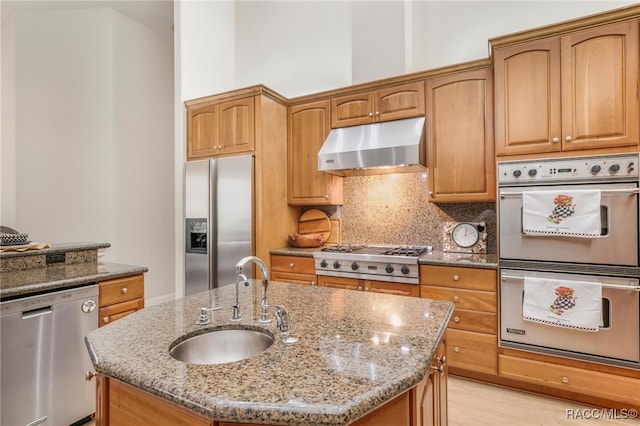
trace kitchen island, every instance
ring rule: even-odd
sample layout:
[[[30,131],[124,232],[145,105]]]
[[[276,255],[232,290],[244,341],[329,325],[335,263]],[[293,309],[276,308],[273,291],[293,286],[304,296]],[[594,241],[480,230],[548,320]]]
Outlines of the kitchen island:
[[[290,335],[300,339],[295,343],[286,345],[274,322],[265,325],[259,324],[261,290],[260,281],[250,280],[249,286],[240,286],[240,322],[231,322],[231,307],[235,301],[235,286],[231,285],[161,305],[152,306],[90,333],[86,339],[88,350],[99,376],[97,425],[147,424],[160,418],[162,424],[196,424],[222,426],[229,424],[310,425],[414,425],[428,423],[427,418],[438,412],[446,420],[446,392],[438,392],[439,386],[446,387],[446,368],[442,340],[453,309],[453,303],[431,300],[271,282],[269,286],[269,303],[286,306],[291,320]],[[169,356],[169,348],[177,341],[193,335],[220,328],[242,328],[263,329],[277,338],[273,345],[253,358],[225,364],[201,365],[183,363]],[[210,314],[211,323],[205,326],[195,325],[202,307],[223,306]]]

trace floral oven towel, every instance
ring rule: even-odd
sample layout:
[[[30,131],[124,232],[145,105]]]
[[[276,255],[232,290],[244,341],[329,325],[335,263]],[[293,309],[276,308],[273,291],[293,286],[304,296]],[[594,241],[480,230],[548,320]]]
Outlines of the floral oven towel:
[[[562,327],[580,331],[597,332],[601,323],[602,315],[602,284],[593,282],[560,280],[525,277],[524,284],[523,319],[551,326]]]
[[[601,190],[572,190],[568,191],[523,191],[523,210],[522,214],[523,232],[528,235],[552,235],[587,238],[595,238],[600,237],[601,224],[600,217],[600,206]]]

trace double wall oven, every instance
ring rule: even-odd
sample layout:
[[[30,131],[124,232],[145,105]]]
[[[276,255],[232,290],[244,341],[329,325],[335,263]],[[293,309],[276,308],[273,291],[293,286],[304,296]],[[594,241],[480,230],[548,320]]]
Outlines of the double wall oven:
[[[640,279],[638,226],[639,154],[614,155],[499,162],[497,167],[499,196],[498,209],[498,240],[500,279],[500,346],[632,368],[640,369]],[[601,289],[600,324],[595,333],[523,320],[523,310],[525,281],[530,278],[560,280],[570,286],[574,282],[597,283]],[[524,231],[523,220],[523,195],[534,196],[537,191],[568,193],[582,190],[596,190],[600,195],[599,217],[600,227],[599,236],[587,238],[563,235],[533,235]]]

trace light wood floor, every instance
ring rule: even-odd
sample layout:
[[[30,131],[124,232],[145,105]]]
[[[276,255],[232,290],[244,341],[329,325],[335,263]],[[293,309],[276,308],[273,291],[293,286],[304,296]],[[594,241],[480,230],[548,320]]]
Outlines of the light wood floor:
[[[553,426],[557,425],[576,426],[582,425],[599,426],[640,425],[640,419],[618,419],[586,418],[584,416],[602,416],[598,408],[592,415],[594,408],[576,403],[514,390],[449,376],[448,381],[448,406],[449,426]],[[569,418],[566,410],[573,410],[579,416],[583,413],[583,418]]]

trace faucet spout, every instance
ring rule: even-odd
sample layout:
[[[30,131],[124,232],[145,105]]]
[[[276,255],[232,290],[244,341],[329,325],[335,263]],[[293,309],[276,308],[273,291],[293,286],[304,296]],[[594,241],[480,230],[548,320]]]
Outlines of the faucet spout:
[[[248,256],[241,259],[236,265],[236,273],[239,275],[243,273],[244,267],[247,263],[253,262],[257,265],[261,272],[262,291],[261,310],[259,321],[261,323],[267,323],[271,322],[268,310],[269,303],[268,302],[268,272],[265,264],[261,259],[255,256]]]

